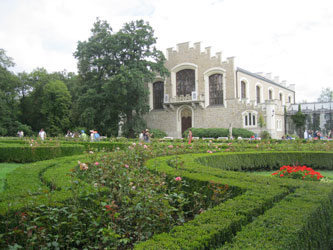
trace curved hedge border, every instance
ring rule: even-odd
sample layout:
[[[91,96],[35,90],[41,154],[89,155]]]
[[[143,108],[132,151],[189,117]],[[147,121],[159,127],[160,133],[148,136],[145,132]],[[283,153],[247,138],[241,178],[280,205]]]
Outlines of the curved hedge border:
[[[6,176],[6,188],[0,197],[0,215],[4,214],[9,210],[16,210],[24,207],[35,206],[43,204],[48,205],[58,205],[64,202],[73,195],[70,189],[73,181],[78,181],[81,185],[85,186],[87,192],[94,193],[98,190],[88,184],[79,180],[72,180],[72,178],[69,174],[71,169],[72,169],[78,164],[78,160],[83,161],[88,160],[88,156],[79,155],[77,156],[73,156],[27,164],[17,168]]]
[[[271,167],[265,161],[276,166],[280,164],[294,164],[294,156],[301,160],[305,156],[312,166],[323,166],[329,169],[333,169],[333,153],[309,152],[260,153],[228,153],[211,155],[205,154],[177,156],[177,162],[183,161],[184,165],[172,167],[168,164],[175,156],[152,159],[146,163],[149,168],[155,171],[161,171],[173,176],[181,176],[196,182],[207,182],[211,181],[242,189],[242,194],[205,212],[183,226],[176,227],[170,232],[154,236],[151,240],[136,245],[135,249],[180,249],[184,250],[203,249],[328,249],[332,246],[331,237],[333,233],[333,185],[331,184],[269,177],[253,176],[240,172],[236,172],[221,170],[226,167],[237,170],[244,169],[248,163],[250,169],[254,169]]]

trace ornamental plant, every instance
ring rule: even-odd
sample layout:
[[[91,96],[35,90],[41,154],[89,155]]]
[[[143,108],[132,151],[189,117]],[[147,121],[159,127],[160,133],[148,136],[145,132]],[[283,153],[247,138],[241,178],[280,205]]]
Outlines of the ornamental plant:
[[[315,171],[311,168],[304,165],[305,166],[291,166],[287,165],[289,166],[282,166],[279,171],[276,172],[272,174],[274,176],[291,178],[296,179],[309,180],[314,181],[318,181],[323,177],[320,173]]]

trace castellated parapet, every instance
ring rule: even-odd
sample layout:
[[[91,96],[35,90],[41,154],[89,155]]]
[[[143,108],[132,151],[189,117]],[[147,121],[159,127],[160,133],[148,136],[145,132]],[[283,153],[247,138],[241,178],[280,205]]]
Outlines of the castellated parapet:
[[[167,60],[172,60],[180,56],[189,56],[189,55],[193,56],[200,57],[205,60],[209,59],[212,60],[216,61],[218,63],[226,64],[234,61],[234,57],[228,57],[226,61],[222,62],[222,52],[217,52],[216,51],[215,56],[211,56],[211,47],[206,47],[204,51],[201,50],[201,42],[199,42],[193,43],[193,47],[190,47],[190,43],[188,42],[183,42],[185,43],[180,43],[176,45],[176,50],[172,47],[167,49],[167,54],[166,56]]]

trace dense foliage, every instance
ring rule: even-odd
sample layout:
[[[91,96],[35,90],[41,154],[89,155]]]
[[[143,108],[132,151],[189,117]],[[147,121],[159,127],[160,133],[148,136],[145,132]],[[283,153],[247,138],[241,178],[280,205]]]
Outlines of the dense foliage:
[[[208,138],[229,137],[229,129],[225,128],[191,128],[192,133],[193,137],[206,138]],[[248,130],[241,128],[232,128],[232,136],[235,138],[241,137],[244,138],[249,138],[254,135],[254,133]],[[187,130],[185,133],[186,137],[188,133],[188,131]]]
[[[93,27],[91,36],[88,41],[80,42],[74,55],[78,60],[78,65],[80,81],[79,96],[78,100],[81,117],[85,127],[90,127],[94,126],[104,134],[115,134],[118,123],[122,117],[125,123],[123,128],[126,135],[132,137],[141,129],[145,126],[141,115],[149,111],[148,97],[149,93],[146,84],[153,81],[157,74],[163,77],[167,73],[167,69],[164,66],[165,58],[162,52],[156,49],[155,45],[156,41],[152,27],[147,23],[141,20],[134,22],[127,23],[118,32],[114,32],[110,26],[106,21],[97,20]]]
[[[147,127],[142,117],[149,109],[147,82],[152,82],[157,74],[162,77],[169,73],[164,66],[165,58],[162,52],[155,48],[156,39],[153,29],[149,24],[141,20],[127,23],[117,32],[113,32],[109,24],[105,21],[97,20],[93,27],[91,35],[87,41],[79,42],[74,55],[78,60],[79,75],[66,71],[49,73],[43,68],[38,68],[29,73],[23,72],[16,75],[9,70],[14,64],[13,59],[6,55],[4,50],[0,48],[0,136],[15,136],[21,129],[25,135],[36,135],[42,127],[48,135],[56,136],[65,134],[68,129],[73,131],[80,132],[82,128],[87,131],[92,130],[98,130],[100,134],[118,136],[118,125],[121,120],[124,124],[123,129],[126,136],[134,137],[138,132]]]

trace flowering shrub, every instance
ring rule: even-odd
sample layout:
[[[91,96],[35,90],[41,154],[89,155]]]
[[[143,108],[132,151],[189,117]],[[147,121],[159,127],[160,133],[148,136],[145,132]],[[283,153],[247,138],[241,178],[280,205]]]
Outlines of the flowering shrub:
[[[272,174],[280,177],[286,177],[295,179],[312,180],[314,181],[319,180],[324,177],[320,174],[321,173],[315,171],[311,168],[306,166],[282,166],[279,171],[276,172]]]

